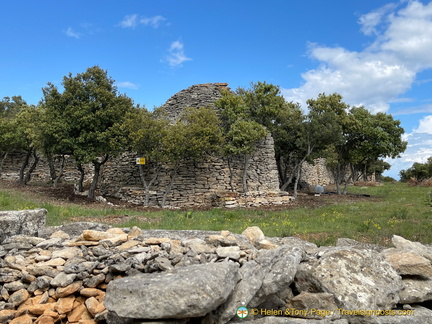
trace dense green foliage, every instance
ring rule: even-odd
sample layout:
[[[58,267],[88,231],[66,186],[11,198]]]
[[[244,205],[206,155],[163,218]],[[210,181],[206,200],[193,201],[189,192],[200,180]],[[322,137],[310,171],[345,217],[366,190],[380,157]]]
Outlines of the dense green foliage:
[[[425,163],[421,163],[415,162],[411,167],[406,170],[401,170],[400,173],[401,181],[405,182],[411,179],[412,178],[418,181],[420,181],[432,178],[432,157],[429,157]]]
[[[130,98],[118,92],[114,81],[104,69],[94,66],[79,74],[65,76],[62,83],[63,92],[50,82],[43,90],[43,98],[37,107],[27,105],[21,97],[4,98],[0,103],[0,151],[3,162],[11,150],[20,150],[26,152],[26,158],[20,173],[20,182],[26,184],[38,162],[40,153],[44,155],[50,167],[51,178],[55,186],[61,177],[66,154],[72,155],[81,174],[78,189],[83,192],[84,164],[91,163],[95,172],[88,196],[93,199],[102,165],[112,157],[131,149],[147,159],[148,164],[139,167],[142,183],[147,195],[144,204],[148,204],[150,190],[157,178],[162,166],[171,167],[171,180],[164,191],[163,205],[172,188],[180,163],[189,160],[197,161],[211,154],[222,155],[227,158],[230,169],[233,159],[243,159],[242,182],[244,192],[248,191],[247,177],[250,158],[265,137],[271,134],[275,143],[275,155],[282,191],[292,186],[296,195],[298,182],[301,176],[301,166],[305,161],[312,162],[314,158],[325,156],[336,180],[337,190],[341,193],[340,184],[345,184],[344,192],[349,181],[375,173],[381,173],[390,166],[381,159],[388,157],[396,157],[405,150],[406,143],[400,138],[404,131],[393,117],[383,113],[373,114],[363,107],[349,107],[338,93],[329,95],[321,94],[315,99],[307,100],[307,112],[303,111],[299,104],[285,101],[279,87],[265,82],[252,83],[249,88],[239,88],[235,91],[224,91],[222,97],[215,103],[218,111],[208,108],[186,109],[175,122],[169,123],[160,109],[150,112],[143,107],[135,106]]]

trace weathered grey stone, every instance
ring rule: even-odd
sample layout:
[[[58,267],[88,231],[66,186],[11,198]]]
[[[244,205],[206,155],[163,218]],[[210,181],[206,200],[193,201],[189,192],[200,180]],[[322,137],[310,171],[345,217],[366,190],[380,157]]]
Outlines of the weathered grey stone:
[[[39,229],[38,236],[41,237],[48,238],[54,233],[61,230],[71,236],[77,237],[85,230],[90,230],[105,231],[112,227],[106,224],[87,222],[75,222],[73,223],[67,224],[59,226],[45,227]]]
[[[406,250],[391,248],[392,249],[387,249],[382,252],[386,261],[391,264],[393,268],[395,268],[398,273],[404,275],[416,275],[432,279],[432,266],[431,261],[411,250]]]
[[[381,255],[374,251],[351,248],[329,248],[323,252],[319,259],[313,259],[300,264],[296,277],[296,286],[299,291],[320,292],[326,292],[334,295],[337,303],[340,307],[347,309],[388,309],[394,307],[399,300],[399,292],[402,288],[402,282],[400,277],[392,267],[385,261]]]
[[[411,250],[420,255],[426,258],[431,261],[432,261],[432,248],[426,246],[418,242],[414,242],[407,240],[402,237],[397,235],[393,235],[392,240],[393,245],[397,248],[407,250]]]
[[[73,282],[77,276],[75,273],[69,274],[63,273],[65,272],[60,272],[52,281],[51,279],[50,285],[54,287],[65,287],[73,283]]]
[[[377,252],[381,252],[384,248],[381,246],[375,244],[371,244],[359,242],[355,240],[347,238],[338,238],[336,244],[336,246],[341,247],[353,247],[363,249],[373,250]]]
[[[325,318],[332,319],[336,319],[341,317],[337,312],[333,312],[338,308],[333,295],[328,293],[317,293],[301,292],[300,294],[290,299],[286,305],[286,309],[304,310],[308,310],[304,314],[300,312],[298,317],[310,318],[315,319],[321,319]]]
[[[265,274],[261,288],[254,297],[249,304],[251,307],[255,307],[261,304],[270,296],[278,292],[283,290],[290,285],[293,281],[300,263],[305,253],[299,249],[284,245],[277,249],[271,250],[263,250],[259,252],[256,262],[262,266]]]
[[[204,240],[197,238],[191,238],[182,241],[182,244],[196,253],[214,253],[215,251],[215,247],[211,246],[208,245]]]
[[[237,246],[229,246],[227,247],[218,247],[216,250],[216,254],[221,258],[229,258],[234,260],[238,260],[240,257],[240,248]]]
[[[280,245],[284,245],[288,246],[292,248],[296,247],[306,252],[307,253],[311,253],[315,252],[318,248],[316,244],[305,241],[297,237],[291,237],[275,238],[271,237],[273,238],[267,238],[269,239],[274,243]]]
[[[184,268],[176,269],[170,272],[145,274],[133,277],[124,278],[110,282],[108,286],[104,304],[108,310],[114,312],[120,317],[148,319],[184,318],[204,316],[227,300],[237,282],[238,276],[238,264],[226,262],[188,266]]]
[[[0,243],[4,241],[5,238],[15,235],[22,234],[32,236],[36,236],[39,229],[45,226],[46,221],[46,217],[47,209],[36,209],[34,210],[10,211],[4,211],[0,212]]]
[[[265,239],[264,233],[262,231],[258,226],[253,226],[246,228],[242,233],[242,235],[246,237],[249,241],[250,243],[254,245],[255,243],[264,239]]]
[[[405,278],[402,280],[403,286],[403,290],[399,294],[400,299],[400,303],[405,303],[409,304],[414,303],[420,303],[425,301],[432,300],[432,279],[412,278]]]
[[[20,281],[14,281],[12,282],[6,283],[2,286],[10,292],[14,292],[25,288],[24,284]]]
[[[214,315],[216,323],[225,323],[235,316],[236,309],[241,306],[245,306],[246,307],[261,287],[265,274],[263,267],[254,260],[252,260],[244,264],[239,271],[239,280],[228,300],[216,311]]]

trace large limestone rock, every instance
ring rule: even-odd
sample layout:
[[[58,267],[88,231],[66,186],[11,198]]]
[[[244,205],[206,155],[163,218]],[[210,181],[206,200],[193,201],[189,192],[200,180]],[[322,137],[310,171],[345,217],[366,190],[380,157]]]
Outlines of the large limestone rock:
[[[407,250],[391,248],[386,250],[382,252],[384,256],[386,261],[392,265],[397,271],[400,275],[415,275],[427,278],[432,278],[432,266],[431,261],[411,250]]]
[[[235,310],[240,306],[256,307],[264,302],[270,297],[285,290],[293,281],[299,264],[303,257],[303,253],[300,249],[287,246],[283,246],[275,250],[263,250],[256,259],[248,262],[242,266],[239,272],[240,279],[228,301],[217,311],[217,323],[225,323],[230,319],[235,316]]]
[[[316,259],[300,264],[296,277],[296,286],[299,291],[320,292],[324,292],[333,294],[339,307],[346,309],[389,309],[395,306],[399,300],[398,292],[402,290],[402,282],[401,278],[397,273],[384,259],[379,253],[369,250],[363,250],[352,248],[329,248],[321,254],[318,254]]]
[[[402,237],[397,235],[393,235],[392,240],[392,242],[395,247],[399,249],[409,250],[413,251],[417,254],[422,256],[431,261],[432,261],[432,248],[424,246],[424,245],[418,242],[413,242],[406,239]]]
[[[46,222],[46,217],[47,209],[35,209],[33,210],[9,211],[0,212],[0,243],[8,237],[15,235],[22,234],[32,236],[37,236],[38,230],[44,227]]]
[[[113,281],[108,285],[105,302],[105,306],[109,311],[114,312],[120,317],[129,318],[145,319],[186,318],[203,316],[215,309],[227,300],[238,280],[238,264],[229,262],[222,262],[188,266],[164,273],[157,273],[145,274]]]
[[[432,300],[432,279],[423,279],[407,278],[403,280],[403,284],[404,288],[399,294],[401,303],[420,303],[426,301]]]

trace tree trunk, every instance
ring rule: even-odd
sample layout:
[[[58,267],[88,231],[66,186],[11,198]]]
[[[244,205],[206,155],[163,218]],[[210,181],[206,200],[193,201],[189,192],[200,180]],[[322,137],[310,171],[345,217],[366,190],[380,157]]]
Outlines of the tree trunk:
[[[53,180],[53,188],[57,188],[58,183],[61,177],[63,176],[64,172],[65,160],[66,160],[64,155],[62,155],[60,169],[58,174]]]
[[[296,179],[294,185],[294,190],[293,194],[295,198],[296,197],[298,196],[298,185],[301,174],[301,164],[299,164],[298,168],[297,166],[297,170]]]
[[[56,176],[55,162],[51,154],[47,154],[46,156],[49,168],[50,176],[51,180],[54,181],[56,179],[57,175]]]
[[[90,199],[95,199],[95,192],[97,187],[100,174],[100,171],[103,164],[108,160],[109,156],[108,153],[103,159],[100,163],[96,160],[91,163],[94,165],[94,174],[90,189],[87,197]]]
[[[8,155],[8,152],[5,152],[2,157],[2,160],[0,164],[0,176],[1,176],[3,169],[4,163]]]
[[[29,151],[27,151],[27,153],[23,162],[21,166],[19,174],[19,178],[18,182],[22,185],[25,185],[24,181],[25,175],[25,170],[27,167],[29,163],[32,152],[31,150]]]
[[[250,155],[246,154],[244,156],[244,161],[242,177],[242,182],[243,192],[246,193],[248,192],[247,177],[247,170],[249,166],[250,159]]]
[[[167,197],[168,193],[172,190],[173,184],[178,171],[178,162],[176,162],[174,166],[173,172],[171,176],[170,182],[166,190],[163,195],[162,202],[162,207],[165,207]]]
[[[229,183],[231,191],[232,192],[234,192],[233,179],[233,172],[231,162],[232,164],[232,157],[228,156],[227,158],[227,162],[229,170]]]
[[[30,181],[31,177],[31,175],[34,171],[40,159],[35,150],[34,149],[32,153],[33,155],[33,161],[29,169],[25,174],[24,176],[23,183],[25,186]]]
[[[153,184],[156,180],[160,171],[160,165],[158,165],[156,169],[155,174],[150,180],[147,184],[147,182],[145,178],[144,169],[143,165],[140,164],[139,167],[139,171],[141,180],[145,191],[145,195],[144,206],[148,207],[147,206],[149,205],[150,189]]]
[[[78,181],[78,192],[82,192],[84,191],[83,184],[85,175],[85,171],[81,163],[77,163],[77,169],[78,169],[80,173],[80,177]]]

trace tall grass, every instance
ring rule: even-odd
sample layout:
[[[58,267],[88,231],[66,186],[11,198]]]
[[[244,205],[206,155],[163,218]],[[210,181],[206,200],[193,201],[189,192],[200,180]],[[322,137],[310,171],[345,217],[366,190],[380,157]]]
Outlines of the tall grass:
[[[120,209],[116,208],[94,209],[82,206],[70,204],[64,206],[50,203],[39,202],[30,197],[13,190],[0,190],[0,210],[13,210],[35,208],[46,208],[48,212],[47,224],[52,225],[58,225],[72,220],[76,221],[90,217],[102,222],[108,217],[115,215],[128,215],[127,221],[115,225],[121,227],[139,226],[144,229],[168,229],[227,230],[236,233],[240,233],[249,226],[259,226],[267,236],[295,236],[322,245],[334,244],[339,237],[348,237],[359,241],[384,245],[390,245],[390,239],[395,233],[408,239],[425,243],[432,243],[432,209],[430,201],[430,188],[420,187],[410,187],[402,183],[397,183],[374,187],[351,187],[349,192],[355,194],[368,194],[373,197],[369,200],[364,200],[354,203],[350,203],[343,200],[338,203],[316,208],[298,208],[273,211],[242,209],[223,209],[217,208],[207,211],[189,210],[191,211],[163,210],[155,211]],[[324,197],[315,197],[316,200]]]

